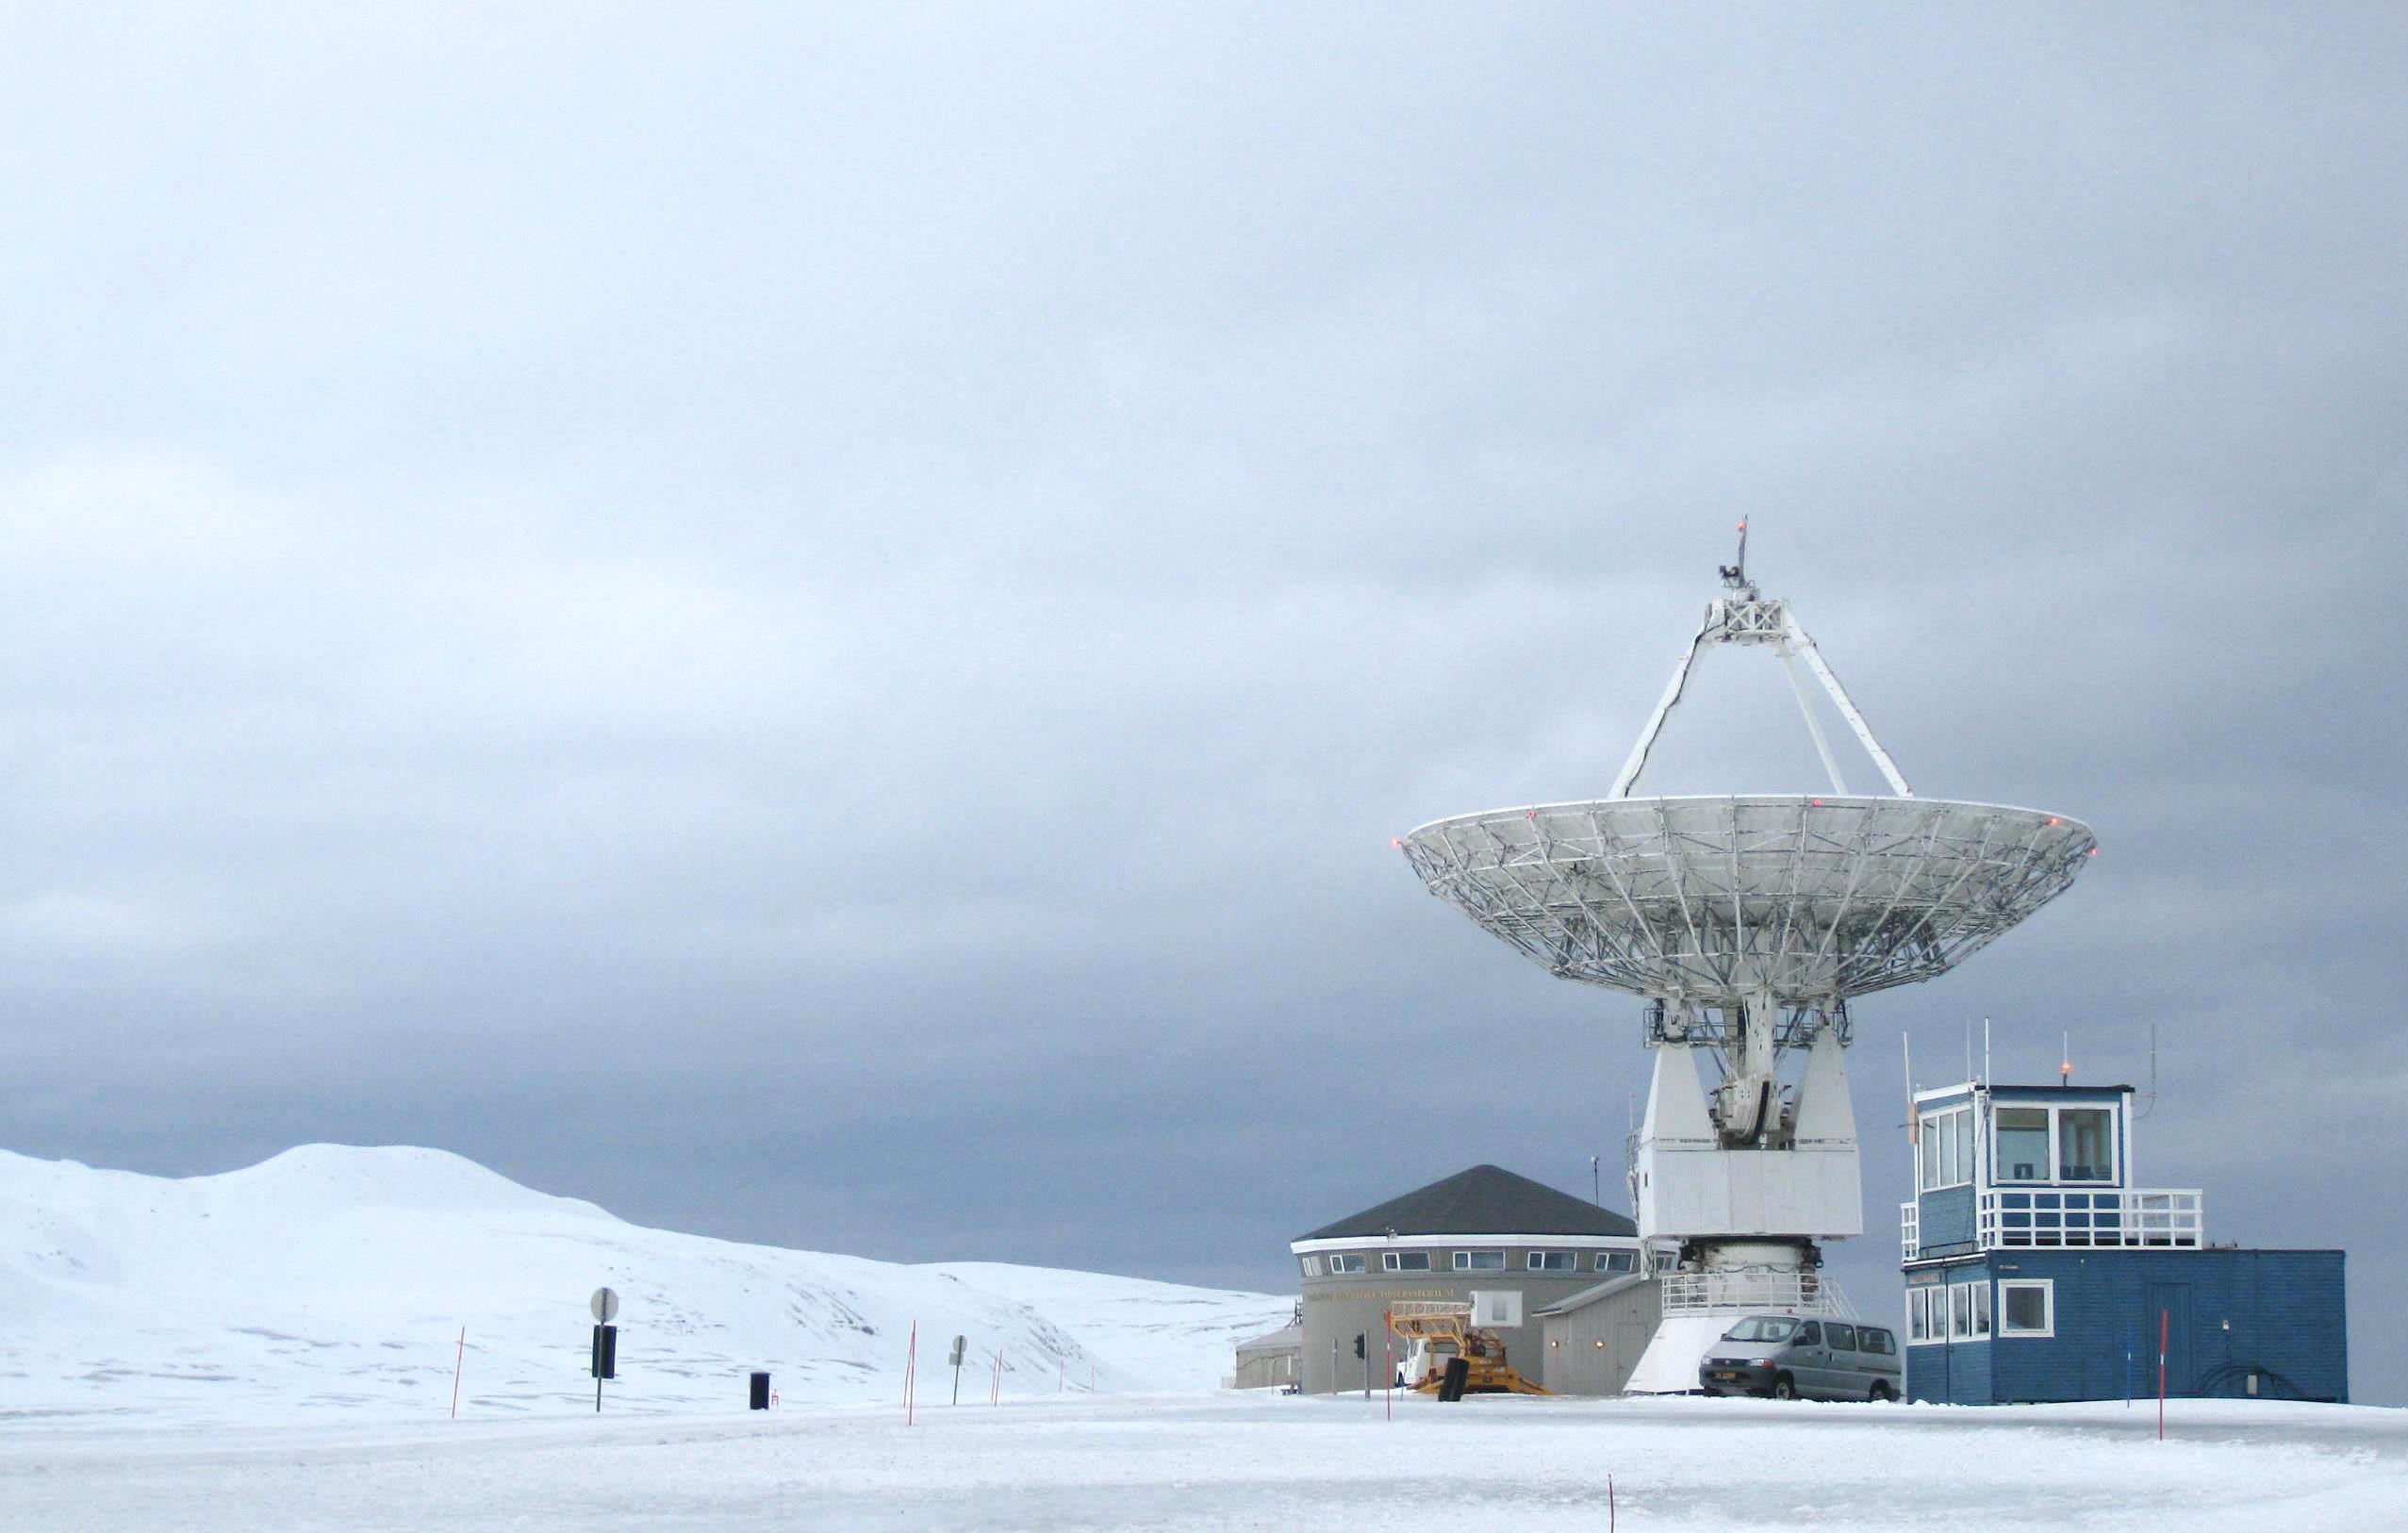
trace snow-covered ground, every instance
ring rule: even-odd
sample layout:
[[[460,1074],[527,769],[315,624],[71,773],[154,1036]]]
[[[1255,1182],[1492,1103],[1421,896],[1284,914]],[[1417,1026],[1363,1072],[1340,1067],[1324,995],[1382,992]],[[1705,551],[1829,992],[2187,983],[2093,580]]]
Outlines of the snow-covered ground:
[[[932,1390],[950,1336],[966,1335],[975,1362],[965,1370],[964,1398],[986,1399],[994,1352],[1001,1350],[1005,1398],[1074,1388],[1122,1391],[1208,1387],[1230,1369],[1233,1343],[1286,1322],[1293,1300],[1094,1275],[986,1264],[915,1266],[732,1243],[632,1226],[587,1203],[536,1193],[459,1157],[430,1149],[308,1146],[226,1175],[173,1180],[0,1153],[0,1426],[52,1418],[279,1423],[347,1415],[403,1420],[448,1413],[460,1332],[467,1331],[460,1409],[464,1419],[590,1407],[587,1295],[605,1284],[621,1293],[619,1378],[607,1388],[614,1409],[681,1412],[743,1403],[745,1373],[767,1368],[784,1401],[899,1401],[908,1339],[916,1322],[923,1390]]]
[[[760,1417],[721,1409],[668,1416],[592,1416],[183,1432],[87,1424],[0,1434],[0,1526],[43,1530],[105,1529],[1127,1529],[1530,1527],[1633,1530],[1818,1526],[1873,1530],[2098,1528],[2342,1533],[2401,1527],[2408,1500],[2408,1416],[2372,1409],[2222,1402],[2177,1403],[2169,1442],[2154,1442],[2148,1408],[2114,1406],[1983,1409],[1689,1400],[1403,1400],[1392,1424],[1376,1399],[1208,1394],[1072,1397],[929,1409],[908,1428],[894,1407],[791,1407]]]
[[[1286,1321],[1290,1299],[987,1263],[909,1266],[720,1242],[630,1226],[587,1204],[540,1195],[440,1151],[309,1146],[230,1175],[173,1181],[0,1154],[0,1529],[777,1529],[1427,1528],[1451,1525],[1708,1529],[1767,1526],[2374,1530],[2408,1525],[2408,1411],[2246,1402],[2175,1402],[2162,1444],[2149,1405],[1973,1409],[1697,1400],[1418,1399],[1307,1398],[1216,1391],[1235,1342]],[[622,1377],[597,1416],[586,1373],[586,1294],[604,1282],[624,1294]],[[910,1426],[899,1408],[904,1340],[919,1323],[923,1406]],[[781,1409],[745,1411],[741,1376],[758,1366],[778,1376]],[[974,1348],[958,1408],[940,1359],[956,1329]],[[459,1419],[449,1418],[454,1348],[470,1333]],[[1005,1352],[1002,1404],[987,1405],[985,1360]]]

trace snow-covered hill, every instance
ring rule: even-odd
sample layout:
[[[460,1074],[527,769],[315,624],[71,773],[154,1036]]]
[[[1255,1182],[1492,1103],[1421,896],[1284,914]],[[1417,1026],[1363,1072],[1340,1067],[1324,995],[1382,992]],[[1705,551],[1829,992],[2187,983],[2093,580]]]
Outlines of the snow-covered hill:
[[[999,1347],[1007,1397],[1093,1386],[1105,1392],[1207,1388],[1229,1368],[1233,1343],[1284,1322],[1291,1300],[1109,1277],[980,1263],[916,1266],[745,1245],[631,1226],[589,1203],[540,1194],[445,1151],[318,1145],[225,1175],[172,1180],[0,1153],[0,1417],[280,1419],[334,1411],[385,1415],[449,1412],[457,1338],[467,1332],[459,1407],[464,1417],[589,1407],[587,1294],[605,1283],[623,1294],[618,1380],[608,1386],[609,1409],[741,1407],[746,1371],[767,1368],[783,1398],[837,1403],[899,1400],[908,1336],[917,1322],[923,1396],[937,1388],[946,1343],[961,1332],[983,1369]],[[964,1397],[987,1389],[986,1372],[965,1370]]]

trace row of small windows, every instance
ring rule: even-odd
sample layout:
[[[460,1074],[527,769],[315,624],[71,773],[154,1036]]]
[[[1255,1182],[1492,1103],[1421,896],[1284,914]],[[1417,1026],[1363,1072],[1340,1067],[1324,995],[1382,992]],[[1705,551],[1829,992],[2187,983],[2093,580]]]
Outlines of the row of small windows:
[[[2112,1182],[2115,1179],[2113,1109],[1997,1106],[1993,1113],[1993,1183],[2070,1182]],[[1969,1106],[1920,1115],[1918,1135],[1919,1190],[1925,1192],[1970,1183],[1973,1179],[1975,1136],[1973,1110]]]
[[[1992,1335],[1992,1285],[1987,1280],[1918,1286],[1907,1291],[1909,1343],[1938,1343],[1987,1339]],[[2000,1279],[1997,1283],[2001,1337],[2048,1337],[2053,1335],[2053,1279]]]
[[[1305,1277],[1361,1275],[1370,1270],[1366,1254],[1338,1253],[1326,1256],[1309,1255],[1301,1259]],[[1524,1270],[1572,1274],[1584,1270],[1579,1252],[1533,1250],[1525,1253]],[[1451,1253],[1451,1269],[1460,1272],[1507,1271],[1507,1252],[1500,1250],[1459,1250]],[[1390,1274],[1433,1271],[1432,1253],[1423,1249],[1380,1252],[1381,1270]],[[1637,1270],[1637,1253],[1626,1251],[1598,1251],[1585,1270],[1599,1273],[1628,1273]]]

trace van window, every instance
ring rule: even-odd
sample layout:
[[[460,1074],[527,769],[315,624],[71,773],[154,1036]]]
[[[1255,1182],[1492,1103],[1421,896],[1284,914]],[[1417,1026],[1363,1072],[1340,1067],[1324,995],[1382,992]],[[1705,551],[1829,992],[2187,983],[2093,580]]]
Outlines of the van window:
[[[1742,1342],[1786,1342],[1795,1334],[1798,1328],[1798,1322],[1790,1318],[1774,1316],[1758,1316],[1741,1320],[1726,1333],[1724,1339]]]
[[[1857,1347],[1855,1328],[1852,1326],[1837,1323],[1825,1323],[1829,1347],[1838,1350],[1855,1351]]]
[[[1822,1344],[1822,1331],[1820,1324],[1816,1322],[1805,1322],[1796,1339],[1798,1344],[1804,1346],[1818,1346]]]
[[[1858,1329],[1858,1350],[1869,1354],[1894,1355],[1896,1349],[1892,1334],[1885,1329],[1861,1326]]]

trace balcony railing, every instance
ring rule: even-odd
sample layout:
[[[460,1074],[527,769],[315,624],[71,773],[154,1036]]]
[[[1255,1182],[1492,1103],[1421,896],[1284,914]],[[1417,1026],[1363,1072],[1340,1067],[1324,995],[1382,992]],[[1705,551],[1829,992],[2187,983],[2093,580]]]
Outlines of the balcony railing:
[[[2086,1191],[2051,1188],[1987,1191],[1981,1195],[1977,1212],[1977,1237],[1983,1248],[2078,1248],[2117,1247],[2198,1248],[2203,1245],[2202,1192],[2196,1190],[2137,1190]]]
[[[1669,1272],[1660,1273],[1664,1314],[1668,1315],[1763,1311],[1823,1314],[1853,1320],[1856,1311],[1836,1284],[1813,1272]]]
[[[2204,1245],[2202,1195],[2199,1190],[2082,1190],[2060,1188],[1985,1190],[1978,1200],[1974,1244],[1948,1245],[1942,1254],[1959,1254],[1973,1250],[2033,1248],[2199,1248]],[[1918,1203],[1910,1200],[1900,1205],[1902,1260],[1910,1262],[1922,1257]]]

